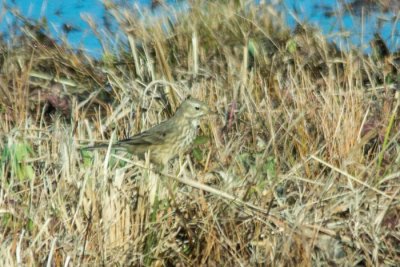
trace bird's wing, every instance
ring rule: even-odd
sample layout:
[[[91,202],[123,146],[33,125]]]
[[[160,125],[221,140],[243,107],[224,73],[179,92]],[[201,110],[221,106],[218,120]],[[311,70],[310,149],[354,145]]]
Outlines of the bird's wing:
[[[122,140],[121,140],[116,144],[119,145],[156,145],[161,144],[165,142],[165,138],[167,135],[171,130],[169,127],[164,127],[167,125],[161,124],[160,124],[156,126],[139,134],[133,136],[129,138]]]

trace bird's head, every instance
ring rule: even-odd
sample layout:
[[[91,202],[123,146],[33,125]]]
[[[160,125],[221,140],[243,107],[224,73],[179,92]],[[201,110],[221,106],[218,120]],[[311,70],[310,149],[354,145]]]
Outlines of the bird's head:
[[[192,98],[186,100],[181,104],[176,113],[176,116],[180,116],[188,119],[197,120],[203,117],[204,116],[212,113],[209,107],[204,103],[196,99]]]

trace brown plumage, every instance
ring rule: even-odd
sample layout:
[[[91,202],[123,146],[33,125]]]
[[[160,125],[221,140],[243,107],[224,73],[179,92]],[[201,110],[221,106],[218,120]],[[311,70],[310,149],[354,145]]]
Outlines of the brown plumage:
[[[187,151],[197,135],[201,117],[211,113],[209,107],[204,103],[196,99],[191,98],[184,101],[177,110],[173,117],[143,132],[124,140],[119,141],[113,144],[112,147],[118,150],[123,150],[143,158],[145,153],[149,151],[150,153],[150,159],[152,162],[166,166],[169,160],[173,158],[179,154]],[[107,148],[108,144],[102,144],[84,148],[85,149]]]

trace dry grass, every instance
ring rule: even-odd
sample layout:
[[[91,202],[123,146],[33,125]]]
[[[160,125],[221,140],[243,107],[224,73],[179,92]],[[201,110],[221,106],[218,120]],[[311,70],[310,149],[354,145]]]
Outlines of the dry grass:
[[[398,67],[399,59],[395,54],[366,56],[357,51],[341,51],[326,42],[324,36],[305,26],[290,34],[274,11],[266,6],[209,3],[192,5],[188,14],[178,14],[172,19],[163,18],[141,19],[130,11],[109,4],[108,10],[116,19],[127,38],[127,44],[110,42],[112,36],[102,38],[106,53],[100,61],[39,36],[38,31],[31,27],[14,38],[12,45],[1,44],[0,107],[1,161],[0,210],[0,265],[95,266],[176,266],[266,266],[375,265],[395,266],[400,261],[399,128]],[[222,116],[204,120],[201,130],[203,136],[190,154],[172,162],[167,174],[149,170],[149,164],[126,155],[114,155],[112,151],[89,153],[79,151],[81,146],[94,142],[126,137],[168,118],[180,101],[189,95],[202,99]],[[118,51],[111,52],[110,47],[118,47]]]

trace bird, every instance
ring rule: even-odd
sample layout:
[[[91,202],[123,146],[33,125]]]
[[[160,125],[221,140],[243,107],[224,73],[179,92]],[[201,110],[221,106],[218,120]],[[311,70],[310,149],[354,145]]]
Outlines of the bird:
[[[151,162],[163,167],[167,166],[168,162],[179,154],[187,152],[190,148],[198,133],[200,121],[204,116],[214,114],[206,103],[194,98],[190,98],[183,101],[172,117],[140,133],[128,138],[112,144],[111,146],[117,150],[121,150],[137,156],[143,160],[145,155],[149,151]],[[99,148],[107,148],[109,144],[101,144],[82,148],[85,150],[91,150]]]

